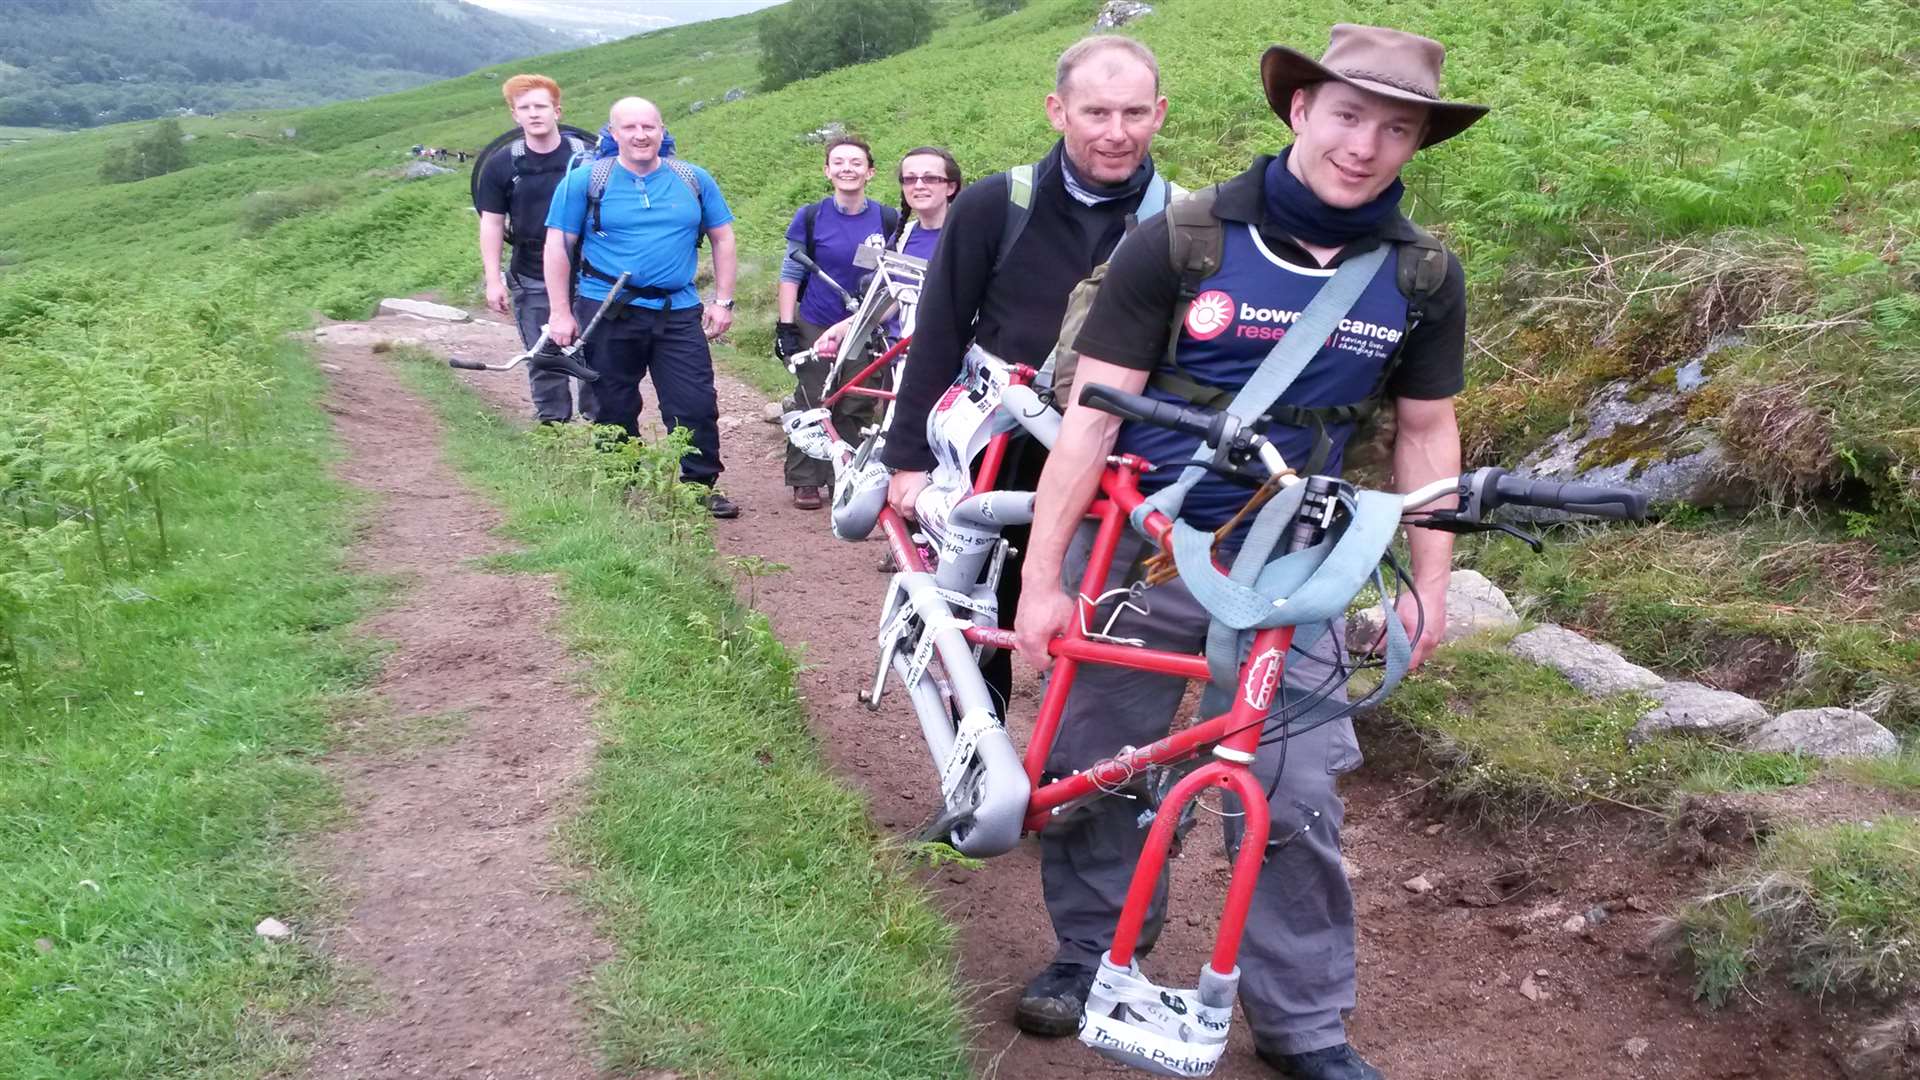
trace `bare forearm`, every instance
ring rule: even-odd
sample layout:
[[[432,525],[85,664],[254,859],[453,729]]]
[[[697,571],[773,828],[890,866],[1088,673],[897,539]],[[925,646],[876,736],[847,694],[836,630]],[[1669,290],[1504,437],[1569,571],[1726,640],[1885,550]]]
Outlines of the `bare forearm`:
[[[546,289],[551,311],[562,312],[571,311],[571,262],[569,254],[570,236],[557,229],[550,228],[547,233],[543,255],[543,266]]]
[[[734,300],[737,277],[737,244],[735,236],[729,228],[723,237],[710,235],[717,300]]]
[[[1059,588],[1065,554],[1073,535],[1098,490],[1104,463],[1117,435],[1118,421],[1109,415],[1075,405],[1068,410],[1042,472],[1036,492],[1035,515],[1023,564],[1023,581],[1027,589]]]
[[[795,322],[799,287],[797,283],[782,281],[777,286],[777,300],[778,320],[782,322]]]
[[[479,219],[478,240],[485,279],[490,281],[499,277],[501,273],[501,253],[504,242],[504,219],[502,215],[482,212]]]
[[[1409,411],[1404,403],[1401,408],[1402,425],[1394,446],[1394,470],[1397,488],[1405,493],[1439,479],[1457,476],[1461,469],[1461,452],[1457,422],[1450,402],[1440,403],[1422,402],[1418,408],[1419,416],[1411,427],[1403,422]],[[1408,530],[1408,542],[1416,587],[1444,589],[1451,570],[1453,534],[1415,527]],[[1431,505],[1435,510],[1453,505],[1451,497]]]

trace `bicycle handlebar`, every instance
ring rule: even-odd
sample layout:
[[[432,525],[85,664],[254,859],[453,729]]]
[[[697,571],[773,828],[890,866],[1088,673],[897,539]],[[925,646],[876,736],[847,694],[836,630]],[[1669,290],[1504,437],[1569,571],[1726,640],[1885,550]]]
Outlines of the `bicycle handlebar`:
[[[1476,523],[1501,505],[1523,505],[1617,520],[1643,520],[1648,508],[1646,493],[1625,487],[1546,481],[1517,476],[1502,468],[1484,468],[1439,481],[1405,497],[1407,509],[1414,509],[1450,493],[1462,496],[1459,509],[1449,512],[1460,522]],[[1141,422],[1197,437],[1217,447],[1238,435],[1235,419],[1223,411],[1169,403],[1093,383],[1078,389],[1080,404],[1132,421]],[[1278,456],[1264,440],[1258,440],[1262,459],[1273,472]]]
[[[1210,444],[1216,445],[1229,436],[1232,418],[1228,413],[1162,402],[1143,395],[1127,393],[1099,384],[1087,384],[1080,388],[1077,398],[1080,404],[1128,420],[1141,422],[1195,436]]]
[[[1519,477],[1497,467],[1475,471],[1466,478],[1469,498],[1486,511],[1509,504],[1546,508],[1599,517],[1624,520],[1641,520],[1646,516],[1648,499],[1645,493],[1628,488],[1576,483],[1560,483]]]

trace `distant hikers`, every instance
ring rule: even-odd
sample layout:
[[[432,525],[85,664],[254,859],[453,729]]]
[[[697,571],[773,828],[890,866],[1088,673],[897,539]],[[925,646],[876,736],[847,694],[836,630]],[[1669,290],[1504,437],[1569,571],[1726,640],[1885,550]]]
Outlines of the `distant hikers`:
[[[569,345],[604,300],[612,305],[584,347],[588,365],[602,376],[595,385],[595,418],[637,436],[638,382],[650,372],[664,423],[690,430],[694,452],[681,461],[681,479],[708,487],[705,503],[715,518],[737,517],[740,509],[714,487],[723,468],[720,456],[717,396],[708,339],[723,335],[732,324],[737,261],[732,213],[710,173],[680,158],[662,156],[665,125],[657,106],[643,98],[629,97],[613,103],[608,128],[618,154],[574,166],[557,189],[546,218],[544,273],[551,308],[550,335],[555,344]],[[695,287],[699,245],[703,237],[712,247],[714,294],[704,304]],[[609,296],[622,273],[629,277],[618,295]]]
[[[842,134],[825,144],[823,170],[831,194],[796,211],[786,232],[788,254],[779,276],[774,351],[780,361],[811,346],[828,327],[844,319],[850,311],[843,293],[857,295],[862,271],[855,263],[855,253],[863,247],[878,248],[899,227],[899,212],[867,198],[866,189],[875,172],[869,144],[854,136]],[[822,490],[833,480],[831,463],[812,458],[790,443],[786,450],[785,477],[795,507],[810,510],[823,506]],[[832,421],[842,437],[858,443],[858,429],[874,417],[873,398],[849,394],[832,407]],[[813,363],[800,368],[793,400],[800,409],[816,408],[826,395],[827,364]]]
[[[531,348],[549,319],[549,302],[543,262],[547,215],[553,193],[576,156],[589,153],[590,141],[561,127],[561,88],[546,75],[518,74],[505,81],[502,90],[520,135],[495,149],[479,166],[473,181],[474,206],[479,213],[479,246],[488,307],[504,315],[511,310],[523,345]],[[536,420],[553,423],[567,422],[575,415],[574,383],[564,372],[551,370],[529,371],[529,385]],[[595,416],[592,385],[578,381],[579,413],[590,420]],[[500,259],[503,243],[511,244],[511,262],[503,271]]]

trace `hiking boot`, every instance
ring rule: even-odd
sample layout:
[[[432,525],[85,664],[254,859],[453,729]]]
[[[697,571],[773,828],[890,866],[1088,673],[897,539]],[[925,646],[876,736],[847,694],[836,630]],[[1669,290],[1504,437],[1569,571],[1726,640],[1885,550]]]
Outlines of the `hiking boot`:
[[[713,517],[719,519],[730,519],[737,518],[741,512],[739,506],[726,496],[718,491],[713,491],[706,498],[705,503]]]
[[[820,487],[813,485],[794,486],[792,501],[795,508],[806,510],[818,510],[824,505]]]
[[[1029,983],[1016,1005],[1015,1018],[1017,1027],[1030,1034],[1051,1037],[1074,1035],[1078,1031],[1086,1000],[1095,976],[1095,969],[1084,964],[1057,961],[1052,963]]]
[[[1280,1076],[1296,1080],[1384,1080],[1382,1073],[1364,1060],[1346,1042],[1335,1046],[1297,1054],[1285,1055],[1256,1045],[1256,1054],[1264,1062],[1276,1069]]]

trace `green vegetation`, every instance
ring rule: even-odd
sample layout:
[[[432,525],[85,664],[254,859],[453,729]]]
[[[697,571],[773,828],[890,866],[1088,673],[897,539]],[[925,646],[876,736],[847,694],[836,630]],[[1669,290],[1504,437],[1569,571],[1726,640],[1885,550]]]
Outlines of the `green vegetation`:
[[[100,178],[109,183],[124,183],[156,177],[185,167],[188,161],[182,129],[176,119],[168,118],[160,121],[130,144],[109,149],[99,170]]]
[[[326,808],[325,791],[296,761],[319,742],[318,703],[358,670],[332,633],[353,607],[334,569],[342,517],[322,476],[310,378],[272,343],[312,310],[357,319],[382,295],[474,290],[473,219],[458,175],[405,183],[395,174],[412,143],[475,148],[508,125],[498,88],[505,66],[399,94],[282,114],[180,118],[186,168],[111,187],[99,170],[128,131],[87,131],[0,149],[0,349],[0,619],[13,654],[0,678],[0,784],[47,785],[0,801],[21,841],[0,864],[0,1059],[73,1075],[251,1074],[285,1061],[258,1019],[324,982],[298,950],[263,950],[243,931],[263,913],[315,909],[271,854]],[[1714,353],[1687,417],[1719,431],[1738,474],[1797,508],[1748,520],[1677,511],[1655,529],[1563,533],[1547,561],[1468,545],[1491,574],[1666,671],[1697,672],[1746,663],[1775,680],[1748,689],[1775,704],[1882,701],[1894,723],[1914,724],[1920,403],[1912,384],[1920,325],[1911,56],[1920,10],[1898,0],[1749,1],[1521,0],[1506,5],[1362,2],[1339,17],[1404,25],[1448,42],[1450,93],[1497,107],[1486,124],[1418,159],[1408,177],[1415,217],[1443,229],[1469,269],[1475,345],[1462,414],[1474,463],[1509,463],[1556,430],[1598,383],[1621,378],[1664,387],[1662,371],[1725,332],[1746,342]],[[453,412],[532,550],[522,565],[565,575],[578,638],[610,690],[609,753],[580,842],[622,957],[597,987],[618,1061],[765,1075],[775,1046],[803,1047],[838,1075],[959,1071],[943,933],[873,849],[850,804],[810,772],[782,656],[714,581],[696,524],[669,514],[643,525],[614,513],[612,493],[629,479],[575,471],[562,444],[504,440],[465,404]],[[875,197],[892,200],[889,163],[911,145],[946,143],[973,177],[1041,155],[1054,139],[1040,108],[1058,51],[1088,28],[1085,0],[1040,0],[989,21],[982,5],[944,5],[944,22],[921,47],[689,114],[758,77],[761,13],[514,64],[560,80],[569,120],[593,128],[613,98],[638,91],[659,102],[687,157],[715,172],[737,216],[745,268],[738,365],[764,387],[787,378],[766,356],[774,261],[792,208],[822,193],[814,131],[835,120],[872,140],[883,167]],[[1805,763],[1677,742],[1627,749],[1630,704],[1594,705],[1485,649],[1454,648],[1389,707],[1456,762],[1459,790],[1652,804],[1677,787],[1763,787],[1804,778]],[[1166,4],[1131,28],[1158,51],[1173,106],[1156,157],[1183,184],[1223,179],[1284,140],[1254,79],[1258,49],[1274,39],[1317,49],[1329,12],[1223,0]],[[40,923],[96,902],[87,879],[117,904],[73,943]],[[530,452],[562,491],[530,492],[501,470]],[[182,791],[200,800],[190,828],[162,802]],[[691,685],[708,695],[698,716],[664,689]],[[1869,835],[1887,859],[1910,841],[1883,829]]]
[[[1653,810],[1677,790],[1765,790],[1802,783],[1811,777],[1810,764],[1791,755],[1746,753],[1683,737],[1657,738],[1637,747],[1628,745],[1627,734],[1653,702],[1628,693],[1597,701],[1571,686],[1558,673],[1508,655],[1501,642],[1464,641],[1442,648],[1382,706],[1384,712],[1413,732],[1429,755],[1446,767],[1439,781],[1448,794],[1490,814],[1526,817],[1545,807],[1603,802]]]
[[[113,476],[128,463],[114,454],[80,459],[81,435],[106,423],[88,410],[132,408],[144,385],[176,404],[169,383],[143,384],[143,375],[194,375],[192,355],[243,366],[249,377],[239,414],[177,407],[187,429],[165,474],[167,553],[138,496],[103,498],[104,555],[76,519],[46,530],[47,510],[78,511],[71,488],[22,487],[19,473],[0,484],[0,590],[19,574],[41,578],[43,602],[10,614],[15,649],[28,661],[0,678],[0,825],[8,839],[0,880],[0,1071],[22,1078],[251,1077],[296,1065],[302,1055],[277,1022],[331,992],[331,974],[299,938],[271,945],[253,934],[258,921],[274,915],[301,929],[331,914],[308,868],[293,865],[291,841],[337,815],[334,791],[313,762],[328,747],[331,701],[367,672],[369,655],[337,629],[355,618],[364,601],[337,566],[350,521],[324,469],[332,453],[313,368],[289,348],[266,345],[226,354],[244,327],[193,327],[209,315],[187,291],[144,295],[130,307],[68,293],[48,315],[20,322],[17,306],[5,317],[0,389],[10,435],[23,412],[36,425],[59,408],[75,439],[47,450],[61,455],[57,475]],[[43,357],[64,339],[87,378],[124,374],[124,381],[55,380]],[[180,348],[170,365],[137,350],[128,327],[146,321],[153,335],[137,349]],[[152,414],[120,413],[155,430]]]
[[[551,31],[470,5],[397,0],[377,4],[294,4],[257,0],[27,0],[7,6],[8,35],[0,51],[0,124],[82,127],[156,117],[174,111],[210,112],[304,105],[387,92],[471,71],[483,64],[560,47],[566,39]]]
[[[926,43],[934,28],[934,9],[930,0],[792,0],[761,18],[758,33],[761,49],[760,70],[763,88],[771,90],[842,67],[881,59]]]
[[[1679,916],[1674,930],[1696,969],[1696,995],[1717,1006],[1749,979],[1766,970],[1782,968],[1792,981],[1811,992],[1893,997],[1909,993],[1920,967],[1920,824],[1907,817],[1887,817],[1874,822],[1787,830],[1764,840],[1754,862],[1723,876],[1715,891],[1692,902]]]
[[[527,549],[501,565],[560,577],[574,649],[588,656],[604,704],[598,719],[603,745],[590,804],[573,837],[594,874],[587,891],[620,949],[595,989],[616,1071],[665,1067],[708,1075],[783,1077],[957,1077],[965,1075],[964,1015],[953,993],[951,930],[904,875],[903,857],[877,842],[859,799],[826,775],[793,684],[794,661],[774,638],[764,616],[736,605],[725,570],[711,557],[710,520],[675,477],[680,445],[599,450],[581,426],[520,433],[466,390],[436,361],[410,367],[409,383],[439,404],[457,463],[507,514],[506,531]],[[632,513],[628,488],[643,505]]]

